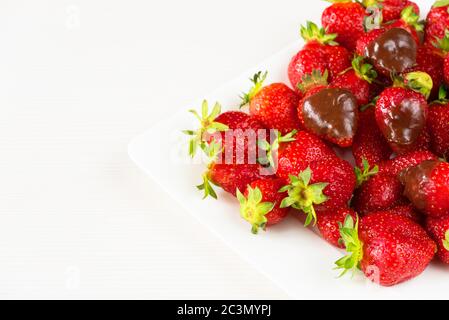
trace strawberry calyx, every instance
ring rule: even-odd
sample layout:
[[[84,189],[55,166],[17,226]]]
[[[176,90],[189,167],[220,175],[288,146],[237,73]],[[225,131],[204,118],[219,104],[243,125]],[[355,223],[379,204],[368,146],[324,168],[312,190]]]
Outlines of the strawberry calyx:
[[[449,6],[449,0],[439,0],[435,2],[433,6],[435,8]]]
[[[189,144],[189,154],[193,159],[197,152],[198,148],[200,148],[207,154],[210,149],[206,137],[207,134],[213,134],[217,132],[222,132],[227,131],[229,127],[221,123],[214,121],[221,113],[221,105],[217,102],[209,115],[209,107],[208,103],[205,99],[202,104],[201,115],[196,111],[194,110],[189,110],[198,120],[200,123],[200,128],[195,131],[193,130],[186,130],[182,132],[191,137]],[[218,146],[213,146],[214,149]]]
[[[242,218],[249,222],[252,226],[252,234],[258,234],[260,228],[261,229],[265,230],[268,222],[266,215],[271,212],[274,208],[275,204],[271,202],[262,202],[263,196],[261,190],[257,187],[253,189],[250,185],[247,189],[248,193],[248,197],[246,197],[237,189],[236,195],[238,200],[240,204],[240,211]]]
[[[313,70],[311,74],[307,74],[303,76],[301,81],[297,84],[297,88],[303,93],[305,93],[309,91],[318,86],[326,86],[328,85],[328,81],[329,73],[327,69],[323,73],[319,70]]]
[[[334,40],[339,36],[336,34],[328,34],[324,28],[320,28],[314,23],[310,21],[307,21],[306,26],[301,26],[300,32],[303,39],[307,42],[315,41],[321,44],[335,46],[339,44]]]
[[[363,169],[357,167],[356,166],[354,170],[355,172],[357,183],[357,187],[360,187],[364,182],[368,181],[371,177],[376,175],[379,171],[379,166],[377,165],[371,168],[369,163],[365,158],[362,159]]]
[[[415,12],[415,8],[412,6],[406,6],[401,13],[401,20],[405,22],[408,25],[414,28],[417,32],[420,32],[424,31],[424,23],[420,20],[420,16]]]
[[[443,247],[448,251],[449,251],[449,230],[447,230],[445,234],[445,237],[442,242],[443,243]]]
[[[268,72],[263,73],[260,71],[254,75],[250,80],[253,84],[253,86],[247,93],[243,93],[240,97],[242,101],[240,105],[240,109],[241,108],[250,103],[251,101],[258,93],[263,87],[263,84],[266,79],[268,75]]]
[[[359,78],[366,81],[371,84],[377,78],[378,74],[372,65],[368,63],[365,63],[365,58],[362,56],[356,55],[352,61],[352,67]]]
[[[204,195],[203,200],[209,197],[210,196],[215,199],[216,199],[217,201],[218,197],[213,187],[213,185],[217,186],[214,182],[210,180],[209,176],[209,172],[207,172],[203,174],[202,179],[203,177],[203,182],[202,184],[197,186],[197,189],[201,191],[204,191]]]
[[[359,221],[358,216],[355,223],[354,220],[349,214],[345,220],[343,224],[339,223],[339,227],[340,231],[341,241],[344,245],[348,254],[344,257],[340,259],[336,262],[336,266],[335,270],[343,270],[339,277],[342,277],[348,272],[352,270],[354,274],[360,268],[360,264],[363,258],[363,244],[359,238],[358,232],[359,226]]]
[[[282,202],[280,206],[282,208],[286,208],[290,207],[302,211],[307,215],[305,225],[307,228],[313,221],[315,226],[317,222],[317,216],[313,205],[319,205],[327,201],[328,197],[323,192],[325,188],[330,184],[326,183],[322,183],[310,184],[312,176],[312,169],[309,167],[303,171],[298,176],[290,175],[290,185],[288,185],[279,190],[280,193],[287,192],[288,196]]]
[[[445,104],[449,102],[448,94],[447,89],[445,85],[441,85],[439,89],[438,97],[439,98],[431,103],[432,104]]]
[[[296,140],[294,136],[297,134],[298,130],[293,130],[293,131],[283,136],[282,136],[281,132],[277,131],[277,137],[271,144],[266,140],[258,140],[258,147],[266,153],[266,156],[258,159],[258,161],[261,165],[268,166],[268,164],[271,168],[275,168],[276,166],[278,155],[278,151],[282,143],[292,142]]]
[[[381,7],[382,5],[383,0],[360,0],[362,1],[357,1],[360,2],[366,8],[368,8],[376,6]]]
[[[434,47],[441,50],[445,56],[446,55],[449,53],[449,29],[447,29],[445,30],[445,34],[442,39],[437,39],[436,41],[432,43]]]
[[[433,81],[430,75],[424,72],[410,72],[404,76],[400,76],[394,77],[394,81],[393,86],[398,87],[407,88],[414,91],[423,94],[427,100],[430,96],[433,86]]]

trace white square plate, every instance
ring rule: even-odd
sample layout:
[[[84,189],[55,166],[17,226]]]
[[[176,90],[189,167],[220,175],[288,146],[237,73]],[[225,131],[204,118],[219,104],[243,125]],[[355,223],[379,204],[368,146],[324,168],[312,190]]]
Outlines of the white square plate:
[[[129,147],[130,157],[168,193],[208,229],[214,233],[241,256],[295,299],[435,299],[448,298],[449,278],[449,269],[435,262],[423,275],[416,279],[392,288],[383,288],[372,284],[361,275],[337,279],[338,272],[333,269],[334,263],[343,253],[324,242],[312,231],[303,227],[299,221],[293,217],[266,232],[255,236],[251,234],[249,225],[240,218],[238,202],[220,190],[218,202],[212,199],[202,200],[202,195],[195,187],[200,181],[204,168],[204,164],[192,162],[187,155],[187,137],[182,134],[181,130],[194,128],[198,125],[193,117],[186,110],[161,123],[133,140]],[[250,86],[248,79],[257,71],[269,71],[269,77],[265,83],[280,82],[289,83],[286,74],[287,66],[291,58],[300,48],[302,43],[297,42],[248,72],[206,97],[210,104],[220,101],[225,110],[237,109],[239,103],[238,94]],[[198,109],[203,99],[185,106]],[[427,6],[428,1],[421,1]]]

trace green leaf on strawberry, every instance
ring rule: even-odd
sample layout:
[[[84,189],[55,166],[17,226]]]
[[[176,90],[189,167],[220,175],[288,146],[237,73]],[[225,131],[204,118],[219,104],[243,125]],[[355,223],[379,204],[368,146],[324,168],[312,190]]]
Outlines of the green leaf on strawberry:
[[[218,197],[212,185],[214,184],[209,178],[207,173],[206,172],[203,176],[203,184],[197,186],[198,190],[204,191],[204,195],[203,199],[205,199],[210,196],[215,199],[218,199]]]
[[[287,192],[288,196],[282,202],[280,206],[282,208],[291,207],[304,212],[307,216],[306,219],[305,226],[309,226],[313,222],[316,226],[317,216],[313,205],[318,205],[322,204],[328,200],[328,198],[323,192],[325,188],[330,184],[326,183],[309,184],[312,178],[312,171],[309,166],[307,169],[303,171],[297,176],[290,175],[290,184],[279,190],[280,193]]]
[[[242,101],[240,105],[240,109],[241,108],[245,106],[251,102],[251,101],[263,87],[263,84],[266,79],[268,75],[268,72],[263,73],[260,71],[256,73],[250,81],[253,83],[253,87],[247,92],[249,93],[243,93],[240,97]]]
[[[443,245],[446,250],[449,251],[449,230],[447,231],[446,231],[444,240],[443,241]]]
[[[252,233],[256,235],[259,231],[261,229],[265,230],[268,221],[266,215],[272,211],[275,205],[270,202],[262,202],[263,196],[261,190],[257,187],[253,189],[249,185],[247,190],[248,194],[248,197],[245,197],[238,189],[236,194],[240,204],[240,210],[242,218],[249,222],[252,226]]]
[[[443,38],[439,39],[431,44],[435,47],[441,50],[444,54],[448,54],[449,52],[449,29],[446,29],[445,32],[445,36],[444,34]]]
[[[306,26],[301,26],[301,28],[300,32],[303,39],[307,42],[316,41],[322,44],[327,45],[335,46],[339,44],[334,40],[339,36],[336,34],[327,34],[326,30],[324,28],[320,28],[314,23],[310,21],[307,21]]]
[[[363,158],[362,161],[363,166],[363,170],[358,167],[355,167],[354,171],[355,171],[357,182],[357,187],[360,187],[364,182],[368,181],[371,177],[376,175],[379,171],[379,167],[380,166],[376,165],[372,168],[371,169],[369,162],[365,159],[367,158]]]
[[[343,270],[339,277],[341,277],[351,270],[355,273],[360,267],[360,263],[363,258],[363,244],[360,240],[358,234],[359,218],[354,224],[354,220],[349,214],[345,220],[344,224],[339,223],[340,229],[340,233],[342,242],[346,248],[348,255],[340,259],[336,263],[336,270]]]
[[[439,0],[435,2],[433,6],[434,8],[441,7],[449,6],[449,0]]]
[[[420,20],[420,16],[415,12],[415,8],[412,6],[408,6],[402,11],[401,15],[401,19],[408,25],[412,27],[417,31],[420,32],[424,31],[424,23]]]
[[[261,150],[265,151],[266,156],[258,159],[259,163],[265,166],[269,166],[274,169],[276,167],[277,153],[279,149],[281,144],[284,143],[292,142],[296,140],[294,137],[297,134],[298,130],[293,130],[293,131],[283,136],[282,136],[281,132],[277,131],[277,137],[270,146],[270,144],[267,140],[259,140],[258,145]]]
[[[223,132],[229,130],[228,126],[218,122],[215,122],[215,120],[221,113],[221,105],[217,102],[209,115],[209,109],[208,102],[204,99],[201,110],[201,115],[195,110],[189,110],[198,120],[200,123],[200,127],[197,131],[190,130],[186,130],[182,132],[191,137],[189,144],[189,155],[193,158],[196,154],[199,146],[202,150],[206,150],[208,148],[206,138],[206,134],[213,134],[217,132]]]
[[[352,61],[352,67],[356,73],[358,77],[366,81],[371,84],[376,79],[378,75],[376,71],[372,65],[368,63],[365,63],[365,58],[362,56],[356,55]]]

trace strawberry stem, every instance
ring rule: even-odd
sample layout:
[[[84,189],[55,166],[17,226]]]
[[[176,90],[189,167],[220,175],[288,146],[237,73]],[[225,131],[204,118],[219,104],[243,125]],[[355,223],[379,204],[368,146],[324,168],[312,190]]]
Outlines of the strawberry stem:
[[[336,263],[336,270],[343,270],[339,277],[343,277],[346,273],[352,270],[354,274],[360,267],[360,263],[363,258],[363,244],[359,238],[358,232],[359,226],[359,221],[358,217],[354,225],[354,220],[349,214],[345,219],[344,224],[339,223],[340,229],[341,240],[346,248],[348,255],[340,259]]]
[[[444,55],[447,55],[449,52],[449,29],[446,29],[445,31],[445,35],[440,39],[436,39],[436,41],[432,43],[434,47],[438,48],[439,49],[443,52]]]
[[[240,109],[241,108],[245,106],[250,103],[252,99],[256,96],[258,92],[262,89],[264,81],[265,81],[268,75],[268,72],[263,73],[260,71],[254,75],[250,80],[253,84],[253,85],[248,92],[249,93],[243,93],[240,97],[242,101],[240,105]]]
[[[449,4],[449,0],[439,0],[435,2],[433,6],[435,8],[448,6]]]
[[[433,86],[433,81],[429,74],[422,72],[412,72],[402,76],[397,76],[393,79],[394,81],[393,86],[398,87],[407,88],[414,91],[423,94],[427,100],[430,96]]]
[[[449,230],[447,230],[445,234],[445,238],[443,240],[443,245],[446,250],[449,251]]]
[[[338,35],[336,34],[327,34],[326,30],[324,28],[320,28],[314,23],[310,21],[307,21],[306,26],[301,26],[300,32],[303,39],[307,42],[316,41],[324,45],[328,45],[335,46],[339,44],[334,40],[336,39]]]
[[[356,55],[352,61],[352,67],[359,78],[366,81],[371,84],[376,79],[378,75],[376,71],[372,65],[368,63],[365,63],[365,57]]]
[[[294,137],[298,130],[294,130],[284,136],[282,136],[281,132],[277,131],[277,137],[271,145],[265,140],[258,141],[258,145],[261,150],[265,151],[266,156],[258,159],[259,163],[263,165],[270,165],[271,169],[275,169],[277,165],[276,166],[278,155],[278,151],[282,143],[292,142],[296,140]]]
[[[310,167],[309,167],[297,176],[290,175],[290,185],[288,185],[279,190],[280,193],[287,192],[288,196],[282,202],[280,206],[282,208],[292,207],[293,208],[304,212],[307,216],[305,226],[309,226],[313,222],[316,226],[317,216],[313,205],[319,205],[327,201],[328,197],[323,192],[325,188],[330,184],[326,183],[309,184],[312,178],[312,171]]]
[[[327,86],[328,84],[328,78],[329,74],[327,69],[323,73],[319,70],[313,70],[311,74],[304,75],[301,81],[297,84],[297,88],[302,92],[305,93],[318,86]]]
[[[203,199],[205,199],[209,197],[210,196],[215,199],[218,199],[218,197],[212,185],[216,185],[211,181],[210,181],[208,173],[204,173],[206,174],[203,174],[203,184],[197,186],[198,190],[204,191],[204,195]]]
[[[275,204],[270,202],[262,202],[263,196],[261,190],[257,187],[253,189],[250,185],[247,189],[248,193],[247,199],[237,188],[237,198],[240,204],[240,211],[242,218],[249,222],[252,226],[252,234],[258,234],[259,229],[265,230],[268,222],[266,215],[271,212],[274,208]]]
[[[414,28],[417,32],[421,32],[424,31],[424,23],[420,20],[420,16],[415,12],[415,8],[412,6],[407,6],[401,13],[401,20],[402,20],[408,25]]]
[[[355,167],[354,171],[355,171],[357,182],[357,187],[360,187],[364,182],[368,181],[371,177],[376,175],[379,171],[379,167],[380,166],[376,165],[372,168],[371,169],[369,162],[365,159],[367,158],[363,158],[362,161],[363,167],[363,171],[360,167]]]

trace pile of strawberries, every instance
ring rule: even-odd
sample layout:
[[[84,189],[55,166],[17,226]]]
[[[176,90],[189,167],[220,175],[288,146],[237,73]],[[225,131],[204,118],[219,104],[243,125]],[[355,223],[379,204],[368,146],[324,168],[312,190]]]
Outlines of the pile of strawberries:
[[[200,130],[184,132],[190,136],[189,152],[193,158],[200,149],[210,160],[200,188],[206,196],[217,198],[214,185],[235,196],[240,204],[242,218],[250,223],[254,234],[282,222],[289,213],[304,217],[306,226],[315,225],[324,239],[335,246],[346,249],[348,255],[335,263],[343,274],[350,270],[361,269],[369,279],[384,286],[392,286],[420,275],[435,257],[449,265],[449,164],[445,160],[449,155],[449,100],[446,95],[449,78],[449,0],[440,0],[435,3],[425,21],[419,20],[419,7],[409,0],[357,1],[334,0],[322,15],[322,28],[311,22],[300,29],[306,45],[292,58],[287,71],[293,89],[282,82],[264,86],[267,75],[260,72],[254,76],[252,89],[242,96],[242,105],[248,112],[238,111],[222,112],[218,102],[209,113],[208,103],[204,102],[201,112],[191,111],[201,123]]]

